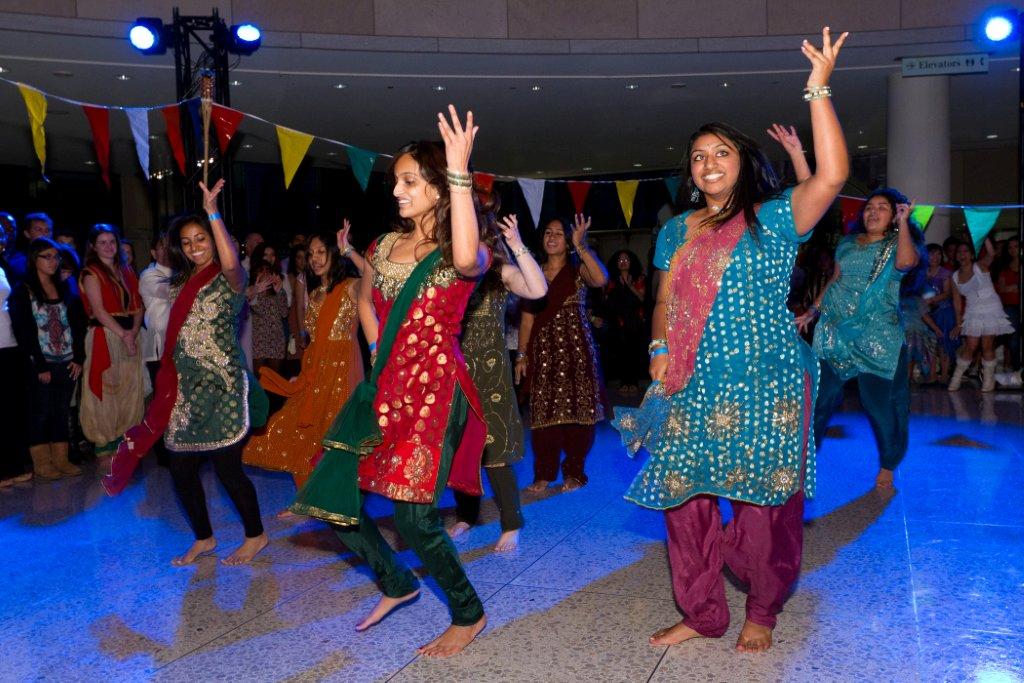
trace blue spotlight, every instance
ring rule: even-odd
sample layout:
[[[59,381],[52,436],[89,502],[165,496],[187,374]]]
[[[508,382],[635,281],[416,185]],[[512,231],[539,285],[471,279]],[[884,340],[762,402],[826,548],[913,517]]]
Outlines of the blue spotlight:
[[[134,48],[144,54],[149,55],[162,54],[166,52],[164,37],[165,32],[162,20],[150,17],[139,17],[129,30],[129,41]]]
[[[1001,42],[1007,39],[1013,34],[1014,26],[1013,22],[1005,16],[997,15],[989,18],[986,22],[984,28],[985,35],[990,41],[997,42]]]
[[[256,25],[249,23],[234,25],[230,27],[228,43],[227,47],[230,52],[241,55],[250,55],[260,47],[262,36],[260,29]]]

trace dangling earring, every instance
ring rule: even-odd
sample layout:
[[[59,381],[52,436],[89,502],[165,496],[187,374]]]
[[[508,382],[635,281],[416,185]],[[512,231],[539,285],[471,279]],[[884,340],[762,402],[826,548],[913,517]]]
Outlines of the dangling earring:
[[[689,198],[691,204],[695,204],[699,200],[700,192],[697,187],[693,187],[690,194]]]

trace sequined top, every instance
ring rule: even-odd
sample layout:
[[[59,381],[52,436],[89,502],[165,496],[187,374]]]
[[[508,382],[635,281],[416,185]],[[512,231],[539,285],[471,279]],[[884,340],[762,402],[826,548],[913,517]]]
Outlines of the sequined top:
[[[841,240],[836,250],[835,261],[840,270],[840,277],[828,287],[820,307],[821,315],[814,334],[813,347],[816,354],[828,362],[842,380],[849,379],[861,373],[873,374],[889,379],[893,378],[905,337],[899,307],[899,288],[903,273],[895,269],[895,248],[887,247],[891,241],[885,239],[862,245],[857,242],[856,235],[850,235]],[[868,292],[874,274],[877,282]]]
[[[177,396],[164,438],[168,450],[182,452],[207,451],[225,447],[241,441],[249,431],[248,391],[249,387],[245,360],[238,341],[239,316],[245,301],[245,294],[234,292],[223,274],[219,274],[200,290],[180,331],[173,357],[177,373]]]
[[[462,278],[453,267],[441,264],[426,278],[395,338],[389,360],[377,380],[378,391],[374,404],[383,442],[370,454],[361,458],[358,469],[361,488],[404,502],[428,503],[434,500],[442,446],[446,440],[453,397],[457,386],[476,404],[476,393],[467,371],[458,340],[463,315],[477,280]],[[372,298],[380,329],[384,329],[390,309],[416,264],[397,264],[387,257],[401,234],[388,232],[369,248],[368,258],[375,271]],[[476,453],[476,468],[481,454]]]
[[[506,309],[508,294],[498,273],[491,271],[468,303],[464,324],[462,343],[469,373],[479,393],[487,428],[486,444],[483,459],[484,467],[492,467],[516,463],[522,458],[524,449],[524,433],[513,386],[512,371],[504,339]]]
[[[598,356],[591,328],[586,315],[587,286],[578,269],[567,263],[553,281],[547,297],[529,304],[534,310],[555,304],[549,302],[558,278],[566,275],[566,268],[570,269],[573,291],[562,303],[557,313],[547,324],[541,325],[535,320],[530,333],[527,368],[531,427],[535,429],[564,424],[593,425],[606,418],[606,401],[604,385],[597,360]]]
[[[626,494],[626,498],[647,508],[670,509],[697,495],[713,495],[760,505],[780,505],[802,488],[808,497],[813,496],[815,481],[814,442],[809,429],[818,370],[817,361],[799,335],[786,302],[798,244],[811,236],[796,234],[788,191],[779,198],[764,202],[757,214],[762,224],[757,241],[746,230],[733,249],[698,347],[693,374],[685,388],[666,398],[659,382],[653,385],[639,410],[616,409],[619,415],[614,424],[631,454],[644,447],[651,454]],[[664,271],[686,238],[686,214],[667,222],[658,237],[654,265]]]

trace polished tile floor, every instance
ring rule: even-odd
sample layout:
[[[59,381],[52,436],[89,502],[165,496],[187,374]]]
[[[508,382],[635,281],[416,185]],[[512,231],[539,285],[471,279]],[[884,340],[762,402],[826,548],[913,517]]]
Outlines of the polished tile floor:
[[[105,499],[92,471],[81,478],[2,491],[0,498],[0,680],[330,681],[976,681],[994,683],[1024,680],[1024,445],[1021,395],[919,390],[915,393],[910,452],[897,474],[898,494],[883,498],[873,492],[874,448],[868,424],[860,412],[840,412],[819,457],[819,494],[808,506],[804,563],[801,583],[780,617],[773,650],[761,655],[739,655],[731,649],[742,620],[743,594],[728,585],[734,623],[726,637],[657,649],[646,644],[649,632],[679,619],[672,602],[661,515],[626,503],[620,496],[639,465],[626,457],[609,428],[603,427],[588,467],[593,482],[578,492],[528,500],[521,550],[504,556],[490,550],[498,531],[493,504],[485,504],[485,522],[457,544],[488,612],[489,626],[480,639],[459,657],[442,662],[417,658],[414,650],[446,624],[446,612],[435,588],[364,635],[352,629],[378,595],[369,575],[320,522],[280,522],[272,515],[290,500],[292,485],[285,476],[254,471],[273,545],[250,567],[228,568],[211,556],[186,569],[173,569],[168,560],[188,545],[191,536],[174,500],[166,470],[147,462],[138,481],[117,499]],[[210,471],[207,489],[222,557],[241,541],[241,527]],[[521,484],[528,483],[531,469],[526,461],[517,468]],[[388,517],[388,503],[375,500],[375,513]]]

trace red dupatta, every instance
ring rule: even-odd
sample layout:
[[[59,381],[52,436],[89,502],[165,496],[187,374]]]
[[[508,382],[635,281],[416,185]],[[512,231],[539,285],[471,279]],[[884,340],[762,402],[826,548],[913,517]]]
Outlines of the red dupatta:
[[[86,274],[96,277],[100,285],[103,307],[111,316],[120,316],[133,315],[143,308],[136,275],[126,266],[121,266],[120,271],[123,284],[118,282],[112,277],[105,266],[90,265],[83,269],[79,282],[83,282]],[[89,388],[98,399],[103,399],[102,382],[102,375],[112,364],[109,348],[107,344],[105,328],[101,325],[94,329],[91,353],[90,373],[87,379]],[[95,318],[91,303],[88,296],[82,296],[83,307],[90,318]]]
[[[182,288],[170,309],[165,345],[155,383],[153,398],[147,409],[142,422],[127,431],[111,463],[111,472],[103,477],[102,484],[107,493],[112,496],[122,491],[129,481],[140,459],[156,444],[167,428],[177,396],[177,373],[173,357],[178,336],[200,291],[222,272],[220,265],[213,263],[191,277]]]
[[[744,215],[741,211],[720,227],[707,230],[687,239],[672,257],[669,272],[669,294],[666,313],[666,335],[669,347],[669,365],[664,381],[664,389],[668,396],[684,389],[694,372],[697,352],[711,311],[718,294],[722,277],[731,260],[732,253],[746,228]]]

